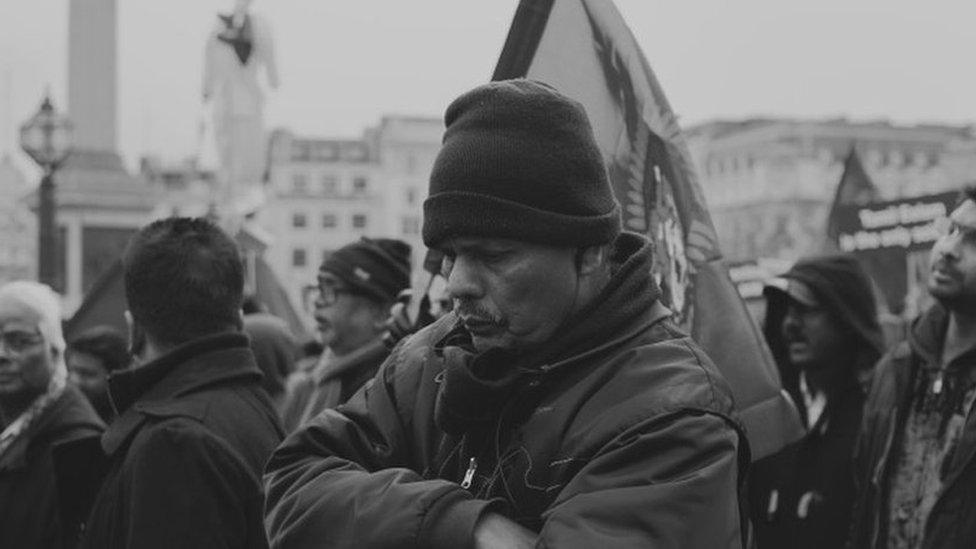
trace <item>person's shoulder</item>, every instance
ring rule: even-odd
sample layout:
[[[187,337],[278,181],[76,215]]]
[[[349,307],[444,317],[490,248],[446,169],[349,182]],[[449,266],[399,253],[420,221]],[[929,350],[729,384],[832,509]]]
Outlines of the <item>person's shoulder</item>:
[[[642,400],[652,401],[663,412],[679,409],[697,409],[728,415],[733,415],[734,406],[731,387],[708,355],[690,336],[680,330],[668,319],[655,325],[648,337],[639,343],[626,355],[627,366],[621,369],[621,382],[632,386],[634,391],[639,392]]]
[[[149,424],[140,429],[127,453],[127,460],[136,463],[139,469],[153,465],[167,467],[175,462],[185,465],[201,460],[213,463],[243,465],[237,454],[224,439],[193,418],[182,416],[173,416]]]
[[[53,402],[49,411],[50,417],[42,428],[47,434],[46,438],[50,439],[54,444],[76,439],[99,434],[104,431],[105,425],[85,396],[74,386],[68,385],[55,402]]]

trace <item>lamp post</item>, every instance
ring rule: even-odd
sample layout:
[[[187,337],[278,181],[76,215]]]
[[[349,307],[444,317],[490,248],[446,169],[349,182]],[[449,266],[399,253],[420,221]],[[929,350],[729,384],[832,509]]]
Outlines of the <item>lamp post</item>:
[[[43,174],[39,189],[38,216],[38,280],[53,287],[58,287],[57,237],[55,219],[55,189],[54,174],[71,152],[72,138],[72,124],[68,118],[54,110],[49,95],[46,95],[37,113],[20,127],[20,144],[23,149],[43,170]]]

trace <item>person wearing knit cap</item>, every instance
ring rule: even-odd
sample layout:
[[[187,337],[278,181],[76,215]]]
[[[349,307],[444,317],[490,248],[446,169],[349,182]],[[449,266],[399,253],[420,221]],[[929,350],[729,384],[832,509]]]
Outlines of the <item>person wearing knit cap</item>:
[[[97,437],[104,429],[104,425],[84,395],[68,382],[64,359],[65,343],[62,333],[60,298],[50,287],[33,281],[13,281],[0,286],[0,547],[67,547],[71,538],[60,520],[61,499],[55,478],[54,449],[59,444],[85,437]],[[82,463],[68,463],[67,468],[78,469],[84,467]]]
[[[800,259],[786,274],[770,281],[764,290],[767,301],[764,332],[777,363],[784,386],[806,419],[808,431],[804,438],[775,454],[754,463],[750,474],[749,491],[758,548],[796,547],[800,548],[843,547],[850,529],[854,493],[852,456],[873,366],[884,350],[872,282],[858,260],[850,255],[842,254]]]
[[[927,289],[936,302],[913,321],[904,340],[893,347],[876,365],[873,382],[866,401],[854,459],[854,477],[857,490],[849,548],[885,547],[896,548],[959,549],[971,547],[976,536],[976,424],[972,410],[976,397],[976,187],[968,187],[961,195],[961,201],[948,217],[936,221],[938,237],[931,249]]]
[[[401,292],[409,287],[411,246],[401,240],[364,237],[337,250],[324,260],[319,271],[314,315],[325,350],[312,372],[295,372],[288,381],[281,414],[285,428],[289,432],[328,408],[333,408],[344,402],[374,375],[389,351],[382,341],[392,306]]]
[[[653,277],[651,241],[640,235],[622,231],[620,208],[613,195],[602,156],[583,106],[545,83],[520,79],[488,83],[460,96],[446,110],[443,143],[432,170],[422,229],[424,244],[445,254],[441,269],[454,310],[399,343],[372,381],[342,406],[311,419],[279,448],[266,467],[266,526],[273,546],[304,547],[627,547],[742,547],[747,539],[739,489],[748,461],[748,445],[734,413],[729,386],[702,350],[673,324]]]

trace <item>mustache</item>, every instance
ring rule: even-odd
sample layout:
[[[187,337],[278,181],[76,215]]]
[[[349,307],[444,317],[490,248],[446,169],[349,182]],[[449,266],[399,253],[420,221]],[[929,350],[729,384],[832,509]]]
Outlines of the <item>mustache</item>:
[[[945,259],[939,259],[932,263],[931,270],[936,271],[936,270],[953,276],[957,276],[959,274],[958,269],[947,260]]]
[[[492,324],[503,328],[507,323],[504,319],[494,314],[486,308],[473,302],[458,301],[455,306],[454,311],[461,319],[473,319],[478,321]]]

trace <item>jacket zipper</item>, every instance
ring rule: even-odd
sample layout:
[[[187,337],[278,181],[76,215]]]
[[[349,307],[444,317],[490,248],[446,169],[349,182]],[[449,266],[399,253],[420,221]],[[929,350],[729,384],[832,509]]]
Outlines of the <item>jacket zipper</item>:
[[[470,489],[475,474],[477,469],[477,461],[475,457],[470,457],[469,464],[460,486],[464,489]]]

